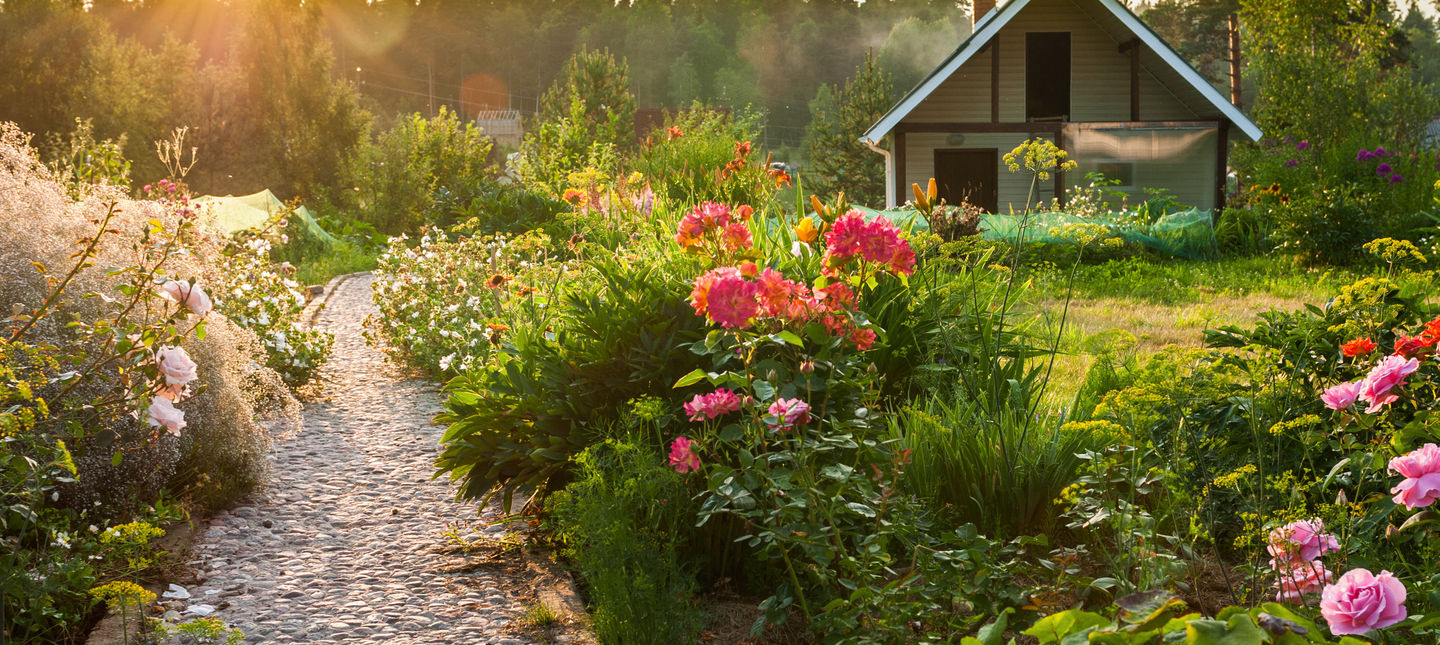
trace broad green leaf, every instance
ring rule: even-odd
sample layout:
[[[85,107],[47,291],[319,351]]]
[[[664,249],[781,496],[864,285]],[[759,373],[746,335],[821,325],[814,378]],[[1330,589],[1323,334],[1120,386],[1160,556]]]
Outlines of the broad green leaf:
[[[707,373],[703,370],[698,368],[682,376],[671,388],[676,389],[689,386],[699,382],[707,377]]]
[[[1053,643],[1060,643],[1065,636],[1085,630],[1110,624],[1109,620],[1098,614],[1081,610],[1067,610],[1041,619],[1022,633],[1037,638],[1041,645],[1047,645]]]

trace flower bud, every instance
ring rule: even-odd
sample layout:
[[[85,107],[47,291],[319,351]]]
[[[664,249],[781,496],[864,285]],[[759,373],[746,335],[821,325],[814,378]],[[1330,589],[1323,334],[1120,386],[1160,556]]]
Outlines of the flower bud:
[[[774,381],[779,377],[776,371],[772,369],[767,372],[766,376],[766,380],[772,382]]]
[[[800,372],[805,374],[809,374],[813,372],[815,366],[813,361],[807,360],[801,363],[799,367]]]

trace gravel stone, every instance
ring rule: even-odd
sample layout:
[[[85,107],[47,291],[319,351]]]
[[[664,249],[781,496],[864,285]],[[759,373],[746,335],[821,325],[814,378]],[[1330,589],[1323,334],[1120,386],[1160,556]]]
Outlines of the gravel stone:
[[[530,643],[502,628],[523,611],[523,600],[501,591],[503,573],[463,566],[464,556],[438,553],[447,519],[474,517],[474,505],[453,501],[453,491],[446,479],[431,480],[442,429],[430,421],[441,408],[441,394],[434,383],[405,376],[362,338],[362,320],[376,311],[370,300],[372,277],[364,273],[343,281],[330,297],[316,325],[335,334],[334,354],[322,373],[329,400],[308,403],[301,432],[274,445],[272,478],[267,487],[234,508],[211,517],[195,548],[199,587],[218,590],[232,603],[215,615],[245,632],[247,642],[381,642],[401,644],[490,643]]]

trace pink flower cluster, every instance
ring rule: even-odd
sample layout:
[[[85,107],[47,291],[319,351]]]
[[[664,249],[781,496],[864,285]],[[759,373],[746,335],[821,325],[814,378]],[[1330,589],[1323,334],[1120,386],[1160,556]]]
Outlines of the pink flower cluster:
[[[1370,403],[1365,412],[1371,414],[1381,411],[1385,406],[1399,399],[1399,395],[1393,391],[1398,387],[1403,386],[1406,377],[1418,370],[1418,359],[1414,358],[1407,359],[1395,355],[1383,357],[1366,377],[1359,381],[1342,384],[1326,389],[1321,398],[1328,409],[1343,410],[1349,408],[1357,399]]]
[[[694,208],[682,218],[678,225],[675,240],[684,250],[703,249],[707,235],[713,235],[724,250],[731,251],[751,248],[753,241],[752,234],[744,221],[749,219],[753,211],[750,206],[742,206],[733,212],[725,205],[713,202],[706,202]]]
[[[722,388],[708,394],[697,395],[689,402],[684,404],[684,411],[691,421],[711,420],[729,413],[739,411],[741,404],[740,397],[731,390]]]
[[[1433,443],[1429,443],[1404,455],[1391,459],[1388,465],[1389,469],[1405,478],[1391,490],[1395,503],[1400,504],[1411,510],[1431,506],[1440,495],[1440,447]]]
[[[799,325],[816,320],[822,321],[831,335],[848,338],[861,351],[869,349],[876,339],[876,333],[871,329],[855,326],[846,313],[854,311],[858,299],[849,286],[838,282],[813,290],[801,283],[787,279],[780,272],[768,267],[760,270],[753,262],[745,262],[739,267],[722,267],[714,269],[696,278],[691,294],[690,303],[695,312],[726,328],[747,328],[759,317],[767,317],[786,325]]]
[[[827,246],[824,260],[827,267],[834,268],[842,265],[856,257],[885,266],[892,273],[906,275],[913,274],[916,260],[914,253],[908,242],[899,238],[899,229],[886,218],[879,216],[867,223],[859,210],[851,210],[837,219],[829,231],[825,234]]]
[[[771,430],[785,431],[808,423],[810,419],[810,406],[804,400],[779,398],[768,409],[769,415],[775,418],[775,423],[770,424]]]
[[[684,436],[679,436],[672,443],[669,455],[669,465],[681,474],[700,470],[700,461],[694,450],[696,444]]]
[[[1278,601],[1298,602],[1305,594],[1318,592],[1333,579],[1333,574],[1317,559],[1322,555],[1339,550],[1339,544],[1335,537],[1325,532],[1323,521],[1318,518],[1307,520],[1298,520],[1272,530],[1269,536],[1267,549],[1272,557],[1271,566],[1277,573]]]

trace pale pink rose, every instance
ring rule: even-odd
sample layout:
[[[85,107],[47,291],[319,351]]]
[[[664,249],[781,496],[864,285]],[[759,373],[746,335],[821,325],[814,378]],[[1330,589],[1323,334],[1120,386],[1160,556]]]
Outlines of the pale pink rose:
[[[1422,447],[1404,455],[1390,460],[1388,468],[1406,478],[1390,490],[1395,494],[1394,501],[1411,509],[1427,507],[1433,504],[1440,495],[1440,446],[1428,442]]]
[[[784,430],[807,423],[810,418],[810,407],[808,403],[798,399],[786,399],[782,398],[776,400],[768,409],[769,414],[777,419],[777,423],[770,425],[772,429]]]
[[[168,388],[178,393],[183,391],[186,385],[197,378],[197,366],[184,349],[180,347],[164,346],[156,352],[156,363],[159,370],[164,377]]]
[[[183,411],[175,407],[171,400],[157,395],[152,402],[148,409],[149,417],[148,421],[150,426],[163,426],[174,436],[180,436],[180,430],[186,427]]]
[[[1335,410],[1344,410],[1350,407],[1359,396],[1362,384],[1362,380],[1338,385],[1325,390],[1321,397],[1326,407]]]
[[[1324,586],[1332,582],[1334,578],[1333,574],[1319,561],[1296,563],[1279,560],[1272,560],[1271,564],[1278,574],[1276,584],[1278,588],[1276,599],[1281,602],[1299,602],[1304,595],[1321,592]]]
[[[1399,399],[1398,395],[1391,393],[1394,388],[1403,385],[1404,378],[1418,369],[1418,359],[1412,358],[1408,360],[1398,356],[1385,356],[1363,380],[1359,398],[1370,403],[1365,413],[1370,414],[1378,412],[1385,405]]]
[[[1363,568],[1349,571],[1342,575],[1335,584],[1323,588],[1320,609],[1333,635],[1356,635],[1390,626],[1405,619],[1409,613],[1404,605],[1407,593],[1403,584],[1388,571],[1382,571],[1378,576]]]
[[[1287,561],[1294,565],[1312,561],[1324,554],[1339,550],[1338,540],[1332,535],[1327,534],[1322,520],[1318,518],[1307,520],[1298,520],[1270,531],[1267,549],[1271,556],[1281,561]]]
[[[170,300],[186,307],[193,313],[203,317],[213,308],[212,302],[206,293],[196,284],[178,280],[168,280],[159,287],[160,294]]]

